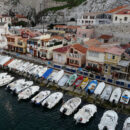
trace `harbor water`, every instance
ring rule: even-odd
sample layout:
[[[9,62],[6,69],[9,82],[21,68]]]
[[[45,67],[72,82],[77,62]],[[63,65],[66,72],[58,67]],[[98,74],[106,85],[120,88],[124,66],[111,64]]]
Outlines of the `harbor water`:
[[[76,124],[73,118],[74,114],[70,116],[65,116],[61,115],[59,110],[62,104],[62,103],[59,104],[51,110],[48,110],[40,106],[36,106],[32,105],[29,101],[23,102],[24,101],[19,102],[17,101],[17,97],[13,95],[5,90],[5,87],[1,87],[3,88],[0,88],[0,130],[98,130],[98,125],[103,114],[103,113],[107,110],[100,107],[98,107],[98,110],[94,117],[90,120],[90,122],[84,125],[78,124]],[[125,120],[127,117],[127,115],[122,114],[118,113],[119,118],[117,128],[116,126],[116,130],[122,130],[123,124]],[[71,98],[70,96],[66,95],[64,95],[64,99],[62,100],[66,101]],[[80,107],[88,103],[84,102],[83,102],[81,106]]]

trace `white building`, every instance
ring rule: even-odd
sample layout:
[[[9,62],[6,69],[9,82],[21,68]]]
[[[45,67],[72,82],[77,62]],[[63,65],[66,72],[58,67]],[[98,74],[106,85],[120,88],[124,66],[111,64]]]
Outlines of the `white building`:
[[[82,19],[77,19],[77,25],[94,25],[103,24],[107,24],[111,23],[111,18],[109,14],[100,13],[94,12],[90,12],[92,13],[86,13],[80,18]]]
[[[6,23],[11,24],[12,23],[11,18],[10,16],[9,16],[4,15],[0,16],[0,23]]]
[[[105,54],[106,48],[98,47],[96,47],[92,46],[88,48],[86,55],[86,67],[89,68],[97,69],[97,71],[102,71],[103,70],[103,66],[105,61]]]
[[[130,23],[130,9],[125,9],[113,15],[113,23]]]
[[[5,34],[9,34],[8,27],[8,23],[4,23],[0,22],[0,48],[6,48],[7,46],[7,38],[6,40]]]

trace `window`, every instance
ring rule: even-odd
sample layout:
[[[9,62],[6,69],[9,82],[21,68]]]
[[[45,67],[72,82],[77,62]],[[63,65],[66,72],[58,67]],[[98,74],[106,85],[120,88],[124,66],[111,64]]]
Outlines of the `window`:
[[[94,16],[90,16],[90,19],[94,19]]]
[[[99,53],[98,52],[90,51],[89,52],[89,56],[94,57],[99,57]]]
[[[116,21],[117,21],[118,17],[116,15],[115,20]]]
[[[92,67],[92,63],[87,63],[89,64],[87,65]]]
[[[124,21],[127,21],[128,19],[128,17],[124,17]]]
[[[111,59],[111,54],[108,54],[108,57],[106,58]]]
[[[97,64],[93,64],[93,67],[96,68],[97,68]]]
[[[70,53],[73,53],[73,48],[71,48],[70,51]]]
[[[115,56],[113,54],[112,59],[115,59]]]
[[[79,65],[79,63],[76,59],[75,61],[75,64],[78,65]]]
[[[19,48],[19,51],[22,52],[23,52],[23,48]]]

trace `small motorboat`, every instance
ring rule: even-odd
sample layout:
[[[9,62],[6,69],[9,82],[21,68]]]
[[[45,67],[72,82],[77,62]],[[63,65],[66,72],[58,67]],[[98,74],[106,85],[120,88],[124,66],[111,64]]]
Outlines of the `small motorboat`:
[[[49,109],[51,109],[57,104],[58,104],[63,97],[63,93],[59,92],[56,92],[52,94],[44,100],[41,104],[43,106]]]
[[[97,111],[97,107],[93,104],[89,104],[84,106],[80,109],[79,110],[74,116],[75,121],[76,119],[76,123],[81,123],[85,124],[85,123],[89,122],[90,118],[92,118]]]
[[[51,68],[47,70],[42,76],[45,80],[46,79],[50,76],[53,71],[53,69]]]
[[[42,77],[42,75],[46,72],[48,68],[47,67],[43,67],[38,74],[38,77]]]
[[[12,91],[14,91],[16,87],[20,86],[25,84],[25,79],[21,79],[15,82],[17,84],[9,85],[8,84],[7,88]]]
[[[128,104],[130,99],[130,92],[126,90],[122,93],[122,95],[120,101],[120,102],[124,104]]]
[[[69,76],[67,75],[65,75],[59,80],[58,85],[62,87],[63,86],[65,85],[69,78]]]
[[[105,83],[104,82],[100,82],[96,88],[94,92],[95,95],[101,95],[101,94],[105,87]]]
[[[102,94],[101,95],[101,99],[105,100],[109,100],[110,97],[113,89],[112,90],[112,86],[107,86],[104,90]]]
[[[17,95],[18,94],[27,88],[28,88],[33,85],[33,81],[28,81],[26,82],[22,85],[17,86],[14,91]]]
[[[79,106],[81,103],[81,98],[76,97],[74,98],[73,98],[64,103],[60,109],[60,112],[68,116],[71,115],[75,110],[76,112],[76,110]]]
[[[43,100],[47,98],[50,94],[52,92],[48,91],[42,91],[30,100],[32,101],[30,102],[37,104],[35,105],[40,105]]]
[[[86,91],[87,92],[91,94],[93,94],[98,84],[97,80],[92,80],[85,89]]]
[[[10,83],[10,82],[15,78],[10,76],[10,75],[6,75],[0,78],[0,87],[4,86]]]
[[[88,84],[89,80],[88,77],[86,77],[81,84],[80,87],[82,90],[85,89]]]
[[[6,86],[6,90],[7,90],[21,82],[25,81],[25,79],[20,79],[18,80],[17,80],[11,83]]]
[[[40,87],[38,86],[32,86],[28,88],[23,91],[22,92],[18,94],[18,100],[24,100],[28,99],[37,92],[39,91]]]
[[[73,76],[72,74],[66,84],[68,86],[72,86],[75,81],[77,78],[77,74],[73,74]]]
[[[52,72],[52,73],[47,79],[48,81],[52,81],[53,79],[57,74],[57,72],[56,71]]]
[[[58,72],[55,77],[53,77],[52,81],[56,83],[58,83],[58,81],[62,78],[64,74],[64,70],[62,70]]]
[[[130,130],[130,117],[128,117],[125,121],[123,126],[123,130]]]
[[[83,80],[83,76],[81,76],[77,77],[77,78],[73,84],[74,87],[79,87]]]
[[[110,110],[106,111],[103,115],[103,117],[102,117],[99,125],[98,126],[99,130],[115,130],[116,126],[118,123],[118,116],[116,112],[112,110]]]
[[[116,103],[117,104],[118,103],[121,96],[121,88],[116,88],[115,91],[114,89],[110,98],[110,102]]]

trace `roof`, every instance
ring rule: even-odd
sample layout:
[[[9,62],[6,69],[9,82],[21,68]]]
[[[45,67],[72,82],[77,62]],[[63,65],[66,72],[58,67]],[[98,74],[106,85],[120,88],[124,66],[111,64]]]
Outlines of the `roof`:
[[[82,45],[77,43],[78,44],[74,44],[72,47],[77,50],[81,52],[82,53],[86,53],[87,52],[87,48],[83,47]]]
[[[96,47],[92,46],[88,48],[88,51],[91,51],[103,53],[108,49],[106,48],[100,47]]]
[[[117,13],[115,14],[126,15],[130,15],[130,9],[125,9],[121,11],[120,11]]]
[[[66,28],[66,25],[55,25],[56,28]]]
[[[130,63],[130,61],[122,60],[117,64],[124,67],[128,67]]]
[[[123,54],[125,50],[121,48],[115,46],[113,47],[112,47],[106,50],[107,53],[110,53],[116,55],[120,55],[118,56],[122,55],[122,52]]]
[[[89,47],[90,46],[98,46],[102,44],[101,42],[96,39],[91,39],[83,43]]]
[[[51,39],[55,39],[62,40],[64,39],[64,37],[56,35],[54,36],[52,36]]]
[[[98,38],[101,39],[103,39],[108,40],[112,38],[114,36],[108,35],[102,35]]]
[[[125,49],[130,48],[130,43],[122,45],[121,44],[121,48]]]
[[[63,46],[65,47],[58,48],[53,50],[53,51],[62,53],[66,53],[71,46]]]
[[[20,14],[16,14],[15,17],[20,18],[27,18],[25,16]]]
[[[121,10],[122,9],[127,7],[129,5],[122,5],[124,6],[119,6],[113,9],[106,12],[107,13],[115,13]]]

